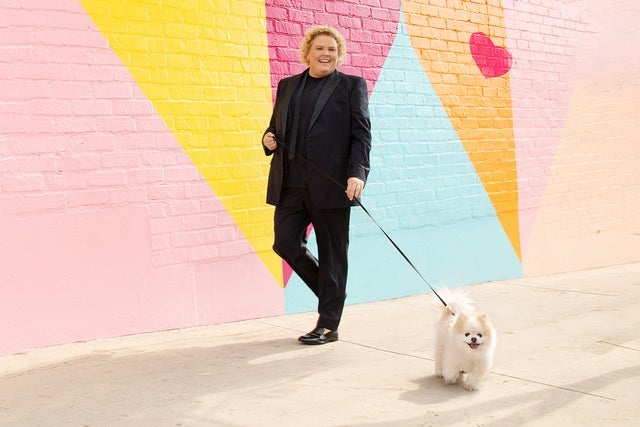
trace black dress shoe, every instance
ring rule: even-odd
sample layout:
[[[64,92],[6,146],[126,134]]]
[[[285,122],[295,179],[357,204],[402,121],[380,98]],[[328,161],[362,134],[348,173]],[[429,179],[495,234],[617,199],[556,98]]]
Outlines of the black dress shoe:
[[[325,331],[325,328],[319,327],[306,334],[299,337],[297,340],[303,344],[312,345],[318,345],[338,341],[338,331]]]

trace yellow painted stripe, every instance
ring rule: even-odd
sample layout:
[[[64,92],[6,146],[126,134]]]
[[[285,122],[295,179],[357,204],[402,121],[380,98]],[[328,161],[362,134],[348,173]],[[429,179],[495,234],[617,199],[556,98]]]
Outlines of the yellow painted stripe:
[[[94,0],[80,0],[85,9],[200,171],[245,236],[279,283],[283,283],[281,261],[271,250],[273,209],[265,205],[266,179],[269,164],[260,146],[260,138],[268,123],[271,111],[271,86],[264,0],[228,0],[202,1],[164,0],[160,1]]]

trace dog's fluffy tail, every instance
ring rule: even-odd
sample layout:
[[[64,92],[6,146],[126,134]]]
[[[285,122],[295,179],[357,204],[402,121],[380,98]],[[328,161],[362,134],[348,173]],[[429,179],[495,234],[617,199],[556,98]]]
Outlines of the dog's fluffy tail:
[[[447,304],[446,308],[434,294],[434,304],[437,304],[437,308],[441,311],[442,316],[447,316],[453,314],[457,314],[461,312],[468,312],[473,311],[473,302],[470,296],[466,290],[460,287],[456,288],[442,288],[437,290],[438,293]]]

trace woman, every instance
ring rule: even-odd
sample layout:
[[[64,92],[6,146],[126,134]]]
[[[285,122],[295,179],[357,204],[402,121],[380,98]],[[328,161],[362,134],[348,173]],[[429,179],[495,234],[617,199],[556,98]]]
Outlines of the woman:
[[[348,259],[350,208],[355,204],[354,199],[361,197],[370,168],[369,159],[371,136],[366,82],[363,78],[338,72],[337,67],[342,63],[346,51],[344,39],[338,31],[328,26],[317,26],[308,30],[301,43],[301,61],[309,66],[303,73],[282,79],[278,85],[276,100],[269,126],[263,136],[262,142],[266,155],[272,155],[267,192],[267,203],[275,205],[273,250],[285,260],[318,298],[318,319],[314,330],[298,338],[302,344],[322,344],[338,340],[338,328],[345,303]],[[318,257],[310,253],[306,246],[306,233],[309,222],[313,225],[317,239]]]

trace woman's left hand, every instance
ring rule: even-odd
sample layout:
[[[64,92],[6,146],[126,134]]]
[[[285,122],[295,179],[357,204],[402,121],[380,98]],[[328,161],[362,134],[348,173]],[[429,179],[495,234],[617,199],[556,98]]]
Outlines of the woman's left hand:
[[[361,197],[364,186],[364,182],[358,178],[354,177],[350,177],[347,181],[347,187],[345,192],[350,201],[355,198],[359,199]]]

